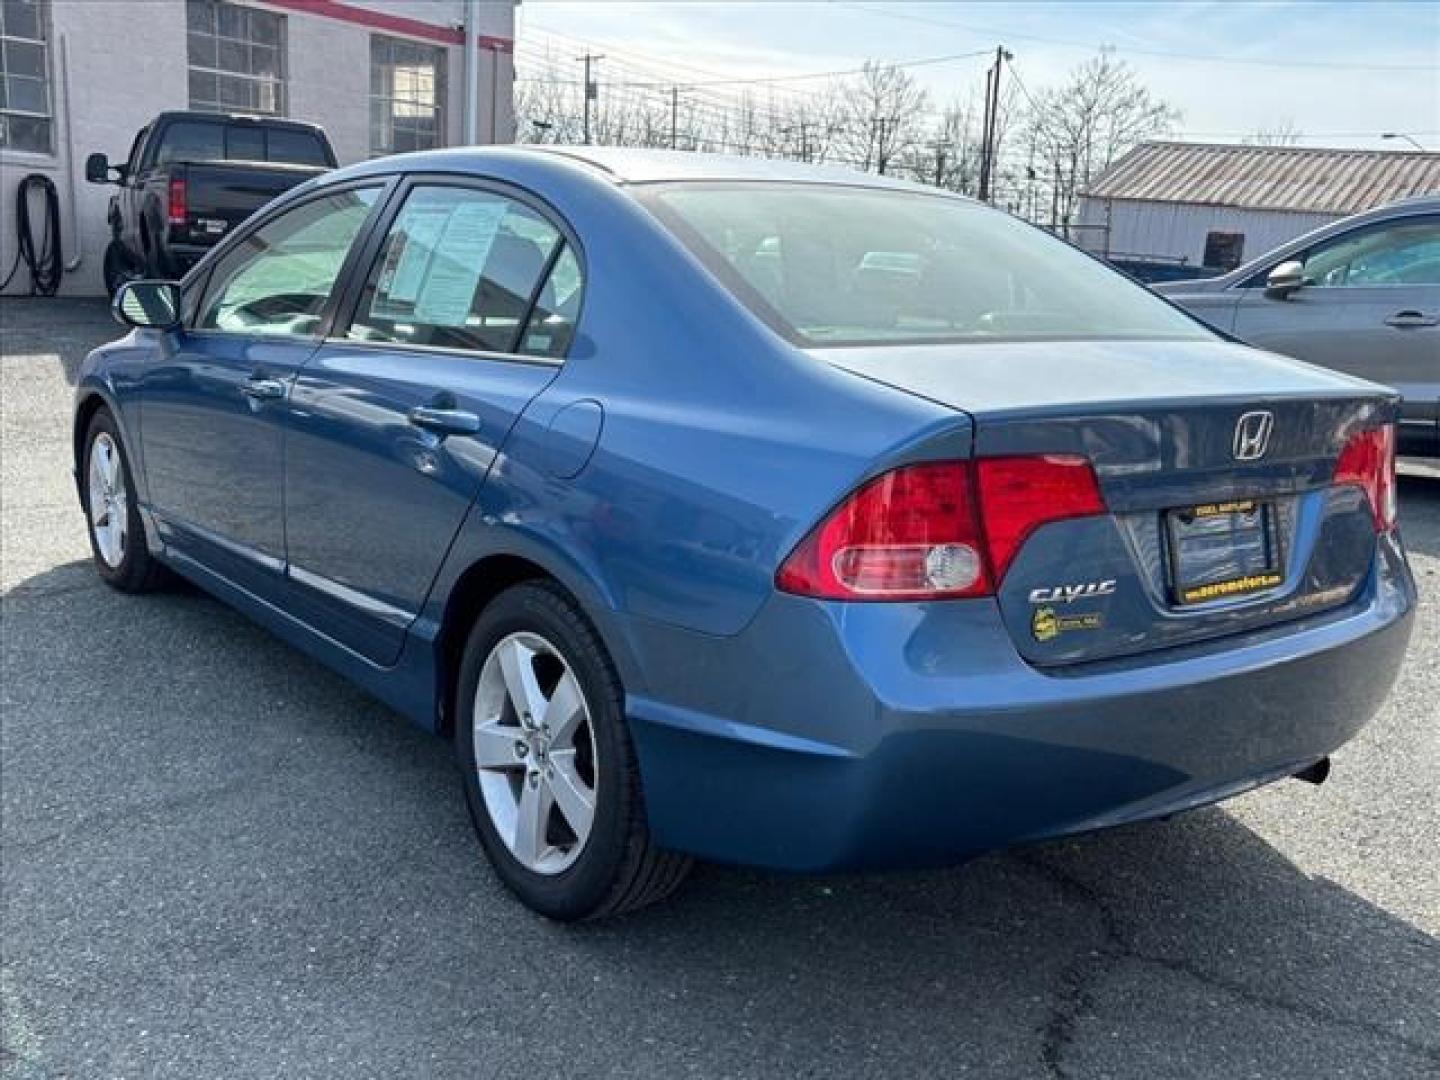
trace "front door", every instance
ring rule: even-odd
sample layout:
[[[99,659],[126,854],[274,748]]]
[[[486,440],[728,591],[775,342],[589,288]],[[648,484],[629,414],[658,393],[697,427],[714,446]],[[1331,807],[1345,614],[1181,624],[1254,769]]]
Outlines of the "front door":
[[[1245,289],[1236,311],[1234,333],[1251,344],[1393,387],[1404,397],[1402,441],[1417,449],[1440,450],[1440,290],[1440,217],[1417,216],[1360,228],[1325,241],[1304,254],[1305,285],[1285,299],[1265,297],[1263,288]]]
[[[465,516],[517,419],[528,403],[555,377],[568,344],[581,287],[579,263],[557,224],[542,209],[500,189],[438,181],[414,183],[364,255],[369,269],[344,306],[354,311],[306,364],[295,381],[285,462],[289,590],[286,603],[323,632],[376,663],[393,663]]]
[[[285,555],[282,484],[285,403],[297,372],[317,347],[342,266],[382,189],[375,185],[331,193],[288,210],[243,238],[218,261],[189,326],[173,336],[141,382],[141,441],[151,504],[166,547],[264,595],[278,592]]]

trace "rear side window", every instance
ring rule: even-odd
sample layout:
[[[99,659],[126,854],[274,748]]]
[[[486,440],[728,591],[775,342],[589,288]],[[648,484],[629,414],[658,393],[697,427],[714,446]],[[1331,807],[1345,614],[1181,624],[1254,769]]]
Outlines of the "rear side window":
[[[896,190],[812,184],[733,183],[664,185],[645,201],[738,298],[779,332],[805,346],[998,340],[1093,339],[1210,339],[1212,334],[1141,287],[1066,244],[1003,213],[962,200]]]
[[[563,328],[567,305],[578,309],[580,286],[578,264],[563,257],[564,240],[554,226],[531,208],[496,193],[453,187],[415,187],[396,217],[368,278],[348,334],[351,339],[513,354],[525,347],[531,355],[561,356],[570,341]],[[558,273],[564,298],[556,292],[557,272],[562,265],[568,269]]]

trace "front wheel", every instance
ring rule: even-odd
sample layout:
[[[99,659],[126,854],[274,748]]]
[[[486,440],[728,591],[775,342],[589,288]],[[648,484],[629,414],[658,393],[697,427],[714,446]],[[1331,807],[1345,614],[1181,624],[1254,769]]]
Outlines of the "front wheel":
[[[617,914],[663,899],[681,883],[691,860],[654,847],[646,822],[636,760],[623,713],[623,690],[598,636],[573,601],[557,586],[531,581],[505,591],[487,606],[470,634],[459,675],[456,745],[469,810],[479,839],[501,879],[527,906],[548,917],[567,921]]]
[[[83,463],[84,503],[92,552],[97,571],[106,583],[123,592],[146,592],[158,587],[164,582],[165,570],[150,554],[136,503],[133,477],[115,419],[107,409],[101,408],[93,416],[87,430]]]
[[[103,264],[103,277],[107,295],[113,298],[115,294],[124,283],[138,279],[143,275],[119,240],[111,240],[104,253]]]

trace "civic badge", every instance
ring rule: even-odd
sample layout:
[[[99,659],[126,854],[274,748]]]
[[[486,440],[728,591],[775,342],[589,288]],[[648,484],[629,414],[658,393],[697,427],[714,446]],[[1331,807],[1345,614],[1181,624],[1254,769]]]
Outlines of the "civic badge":
[[[1273,413],[1265,410],[1246,412],[1239,417],[1235,427],[1232,445],[1232,455],[1236,461],[1257,461],[1266,454],[1274,423]]]

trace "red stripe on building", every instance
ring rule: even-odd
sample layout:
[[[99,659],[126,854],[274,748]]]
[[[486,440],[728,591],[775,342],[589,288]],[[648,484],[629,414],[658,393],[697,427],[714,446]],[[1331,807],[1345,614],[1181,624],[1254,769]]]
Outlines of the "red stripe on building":
[[[464,31],[460,28],[381,12],[336,0],[263,0],[268,6],[360,25],[393,33],[422,38],[446,44],[464,44]],[[502,52],[513,52],[513,40],[480,34],[478,41],[479,48]]]

